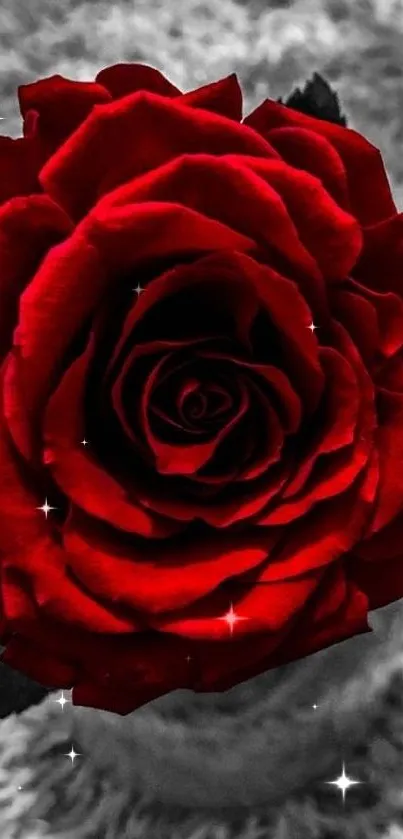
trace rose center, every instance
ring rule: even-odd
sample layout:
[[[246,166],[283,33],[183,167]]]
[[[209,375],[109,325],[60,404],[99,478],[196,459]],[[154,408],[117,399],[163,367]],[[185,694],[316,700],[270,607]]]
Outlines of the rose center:
[[[180,389],[176,399],[177,411],[184,423],[193,423],[203,421],[207,422],[210,421],[223,419],[226,414],[232,407],[232,400],[229,393],[221,386],[217,384],[203,382],[196,379],[191,379],[186,381]]]

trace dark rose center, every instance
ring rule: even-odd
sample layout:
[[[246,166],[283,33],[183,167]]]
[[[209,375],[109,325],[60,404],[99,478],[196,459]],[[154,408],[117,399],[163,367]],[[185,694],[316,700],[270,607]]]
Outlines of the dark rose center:
[[[176,404],[178,413],[184,423],[210,422],[223,420],[226,414],[230,411],[233,406],[233,400],[228,392],[224,387],[217,384],[202,381],[195,379],[190,379],[184,383],[178,395]]]

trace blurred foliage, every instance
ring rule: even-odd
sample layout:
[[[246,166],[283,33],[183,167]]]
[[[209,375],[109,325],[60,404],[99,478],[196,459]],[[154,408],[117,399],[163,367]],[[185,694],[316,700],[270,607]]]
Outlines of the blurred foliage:
[[[157,66],[182,88],[186,90],[236,70],[243,86],[247,111],[266,96],[285,96],[295,84],[301,84],[315,69],[324,74],[337,88],[351,125],[361,131],[381,149],[398,198],[403,196],[403,158],[400,151],[403,134],[403,0],[277,0],[113,0],[65,0],[59,5],[49,0],[2,0],[0,11],[0,30],[2,115],[7,118],[2,127],[12,135],[20,132],[16,100],[16,86],[55,72],[77,79],[90,79],[102,66],[122,60],[143,61]]]

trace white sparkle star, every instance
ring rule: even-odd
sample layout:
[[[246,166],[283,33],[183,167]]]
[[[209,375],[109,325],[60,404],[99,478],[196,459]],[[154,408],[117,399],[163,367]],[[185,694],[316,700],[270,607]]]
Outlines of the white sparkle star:
[[[45,498],[45,502],[42,506],[35,508],[44,512],[46,520],[48,516],[49,511],[56,510],[57,508],[48,505],[48,500],[49,499]]]
[[[88,441],[84,438],[81,442],[81,444],[85,447],[87,444],[88,446]]]
[[[132,291],[136,292],[137,296],[139,297],[140,295],[144,290],[139,283],[137,285]]]
[[[62,689],[60,698],[53,701],[61,705],[62,710],[64,710],[64,705],[68,703],[70,700],[65,698],[64,692]]]
[[[232,635],[234,626],[237,622],[242,620],[246,620],[248,618],[241,616],[237,615],[233,608],[232,602],[230,605],[230,609],[225,615],[218,618],[220,620],[225,620],[228,625],[230,630],[230,634]]]
[[[72,745],[71,750],[69,753],[65,753],[64,756],[66,756],[70,758],[73,765],[74,763],[74,761],[77,756],[80,756],[81,753],[76,753],[73,746]]]
[[[336,786],[342,793],[343,803],[345,802],[345,798],[346,792],[350,787],[362,783],[361,781],[355,780],[348,777],[345,772],[345,765],[343,761],[342,768],[342,774],[338,778],[333,781],[325,782],[327,784]]]
[[[307,328],[309,328],[313,335],[313,332],[318,328],[312,321]]]
[[[313,704],[312,707],[315,711],[316,710],[318,706],[317,704]]]

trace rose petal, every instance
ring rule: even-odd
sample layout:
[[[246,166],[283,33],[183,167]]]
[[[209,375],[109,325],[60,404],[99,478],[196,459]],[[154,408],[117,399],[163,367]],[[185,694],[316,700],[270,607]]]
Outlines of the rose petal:
[[[363,248],[354,269],[354,278],[358,279],[362,285],[383,292],[393,291],[401,297],[402,289],[401,279],[403,267],[403,214],[399,213],[376,224],[363,228]]]
[[[305,573],[306,569],[320,568],[341,557],[352,548],[362,535],[374,497],[378,474],[377,461],[375,458],[359,479],[344,494],[323,502],[321,506],[312,510],[297,524],[285,531],[289,534],[282,549],[277,551],[264,573],[264,580],[285,580]]]
[[[272,148],[254,131],[229,119],[204,110],[182,106],[179,99],[168,99],[153,93],[140,91],[107,105],[95,106],[88,118],[46,164],[40,174],[40,185],[75,219],[82,218],[100,197],[119,185],[174,158],[179,154],[208,152],[216,155],[229,152],[273,156]],[[85,182],[80,175],[84,170],[86,174]]]
[[[396,214],[396,209],[381,156],[378,149],[356,131],[325,120],[306,115],[273,100],[267,99],[245,119],[244,123],[258,131],[270,141],[271,130],[289,126],[306,128],[329,140],[339,154],[346,168],[352,212],[362,225],[373,224]]]
[[[103,104],[111,101],[111,94],[101,85],[93,82],[73,81],[58,74],[18,87],[18,97],[21,114],[25,118],[30,111],[36,112],[39,117],[35,124],[35,136],[40,142],[42,163],[85,121],[95,105]]]
[[[276,400],[276,408],[279,413],[283,427],[287,433],[295,433],[298,429],[302,416],[302,411],[301,402],[284,372],[272,365],[246,361],[243,359],[237,359],[236,362],[240,369],[256,375],[269,385],[269,391],[275,392]],[[214,352],[202,348],[199,353],[200,357],[222,360],[231,359],[232,357],[224,353]]]
[[[37,647],[24,637],[12,637],[8,643],[5,651],[2,656],[2,661],[42,685],[50,686],[54,689],[59,688],[69,689],[79,677],[78,668],[61,660],[57,655],[52,655]]]
[[[371,453],[373,455],[375,419],[373,384],[350,338],[340,325],[333,324],[334,333],[333,338],[335,344],[347,359],[359,382],[360,398],[358,405],[359,413],[354,424],[354,397],[351,391],[353,413],[349,415],[349,407],[347,399],[340,415],[341,426],[330,423],[328,431],[324,438],[324,453],[328,454],[329,460],[312,471],[317,459],[315,445],[305,461],[298,465],[298,470],[294,479],[282,494],[286,499],[299,491],[300,495],[293,501],[281,504],[261,520],[262,524],[283,524],[299,517],[317,503],[329,497],[342,493],[350,486],[367,464],[371,463]],[[337,453],[337,443],[349,438],[348,428],[354,431],[354,442],[341,453]],[[348,392],[353,382],[351,375],[346,379],[340,378],[340,386]],[[339,366],[339,374],[348,372],[348,367],[339,364],[333,368],[335,372]],[[334,456],[330,458],[334,445],[336,449]],[[337,397],[332,410],[337,410]],[[307,479],[312,474],[311,482],[307,483]],[[343,425],[347,418],[347,426]]]
[[[117,618],[76,585],[66,573],[66,554],[60,547],[52,520],[47,520],[39,507],[45,500],[25,486],[3,423],[0,420],[0,456],[2,467],[0,471],[0,526],[2,537],[2,602],[7,623],[18,632],[18,626],[25,621],[27,612],[25,602],[21,611],[21,589],[29,592],[32,600],[38,609],[57,620],[63,617],[63,621],[97,632],[112,632],[133,631],[136,625],[134,615],[132,620]]]
[[[368,612],[370,608],[366,594],[351,581],[345,579],[345,572],[340,564],[328,569],[330,579],[325,577],[318,597],[313,599],[312,603],[308,602],[307,607],[302,616],[296,623],[294,631],[291,631],[283,643],[279,645],[271,658],[270,666],[280,666],[318,652],[344,640],[373,631],[368,623]]]
[[[180,102],[181,105],[202,108],[214,112],[237,122],[241,122],[242,118],[242,92],[236,74],[233,73],[227,77],[205,85],[182,95]]]
[[[288,126],[270,130],[270,142],[288,164],[298,169],[303,169],[321,180],[325,188],[340,207],[351,213],[346,172],[342,159],[334,146],[324,137],[308,128]]]
[[[403,347],[403,301],[401,295],[391,292],[383,293],[369,289],[355,280],[350,280],[349,285],[352,289],[372,304],[376,311],[379,328],[379,349],[386,358],[392,356]]]
[[[247,162],[250,169],[275,189],[281,197],[307,251],[311,253],[327,280],[333,280],[345,277],[354,266],[362,248],[362,233],[355,217],[341,208],[324,188],[320,180],[309,173],[276,160],[254,159],[248,158]]]
[[[332,347],[322,347],[319,349],[322,367],[326,375],[326,390],[323,396],[325,416],[321,416],[321,421],[316,434],[306,454],[301,453],[298,459],[298,469],[297,474],[287,487],[283,495],[287,499],[301,490],[320,456],[331,453],[342,447],[347,446],[354,442],[356,427],[359,415],[359,404],[361,396],[358,386],[358,380],[353,368],[343,356]]]
[[[321,275],[313,258],[300,241],[298,230],[292,222],[284,202],[276,189],[249,167],[256,160],[240,156],[223,155],[218,157],[205,154],[188,154],[171,161],[108,194],[93,211],[95,219],[101,212],[105,218],[111,211],[111,207],[129,205],[145,201],[174,201],[198,211],[208,218],[214,218],[245,235],[261,245],[268,246],[281,254],[288,264],[295,265],[306,277],[310,276],[310,283],[317,298],[323,292],[320,287]],[[239,213],[239,198],[242,194],[243,212]]]
[[[93,343],[81,356],[74,361],[63,376],[59,385],[49,400],[44,417],[43,433],[46,449],[44,454],[45,460],[55,480],[67,497],[84,510],[101,520],[130,533],[136,533],[149,538],[157,538],[169,536],[178,529],[177,525],[163,520],[145,510],[138,501],[134,492],[130,495],[97,461],[92,453],[91,446],[83,447],[81,443],[84,436],[84,396],[88,369],[94,350]]]
[[[151,618],[152,625],[160,631],[177,634],[183,637],[200,640],[227,640],[230,645],[232,637],[239,638],[259,632],[271,633],[274,647],[278,641],[276,635],[284,630],[284,626],[291,620],[295,620],[295,616],[315,590],[320,579],[320,572],[312,573],[286,580],[266,580],[266,569],[259,574],[258,585],[245,587],[234,582],[226,587],[226,591],[214,597],[214,593],[193,605],[191,610],[185,608],[178,614],[157,615]],[[234,624],[232,633],[225,616],[230,610],[231,603],[239,621]]]
[[[165,361],[164,356],[156,365],[148,378],[141,395],[140,406],[143,427],[146,440],[155,459],[155,468],[159,474],[189,476],[198,471],[209,462],[224,439],[245,414],[249,405],[248,395],[246,391],[241,392],[241,400],[238,408],[234,414],[212,439],[202,443],[188,444],[171,444],[158,439],[152,430],[148,417],[148,407],[150,403],[152,391],[158,380],[159,372]],[[124,398],[120,387],[114,389],[115,402],[117,402],[120,418],[124,413]],[[116,385],[120,386],[121,382],[119,378]],[[123,367],[122,376],[126,373]]]
[[[294,283],[284,278],[267,266],[262,266],[250,257],[240,253],[223,253],[205,256],[193,264],[179,267],[169,271],[155,279],[137,301],[128,318],[124,333],[124,341],[135,327],[157,302],[192,286],[206,288],[211,284],[216,297],[224,288],[229,310],[234,307],[237,312],[245,295],[258,300],[269,316],[276,329],[284,356],[284,364],[297,392],[305,402],[306,410],[312,410],[320,396],[324,379],[318,359],[318,346],[316,338],[307,327],[310,322],[310,312]],[[293,314],[292,322],[289,317],[290,310]]]
[[[98,205],[94,212],[89,214],[82,224],[82,230],[89,242],[93,243],[114,274],[135,273],[137,265],[140,275],[142,267],[150,260],[151,266],[161,260],[199,255],[205,252],[226,250],[251,251],[257,247],[252,239],[237,232],[226,225],[185,207],[178,203],[150,201],[138,205],[134,204],[114,208]]]
[[[76,231],[69,239],[53,247],[45,257],[32,281],[20,297],[18,326],[14,333],[14,346],[7,360],[6,378],[3,393],[5,410],[10,431],[21,453],[29,460],[38,456],[38,420],[47,395],[56,382],[56,374],[64,354],[94,306],[99,300],[107,287],[108,275],[94,247],[89,244]]]
[[[403,394],[389,391],[383,388],[379,388],[377,396],[378,420],[378,427],[376,435],[377,448],[379,452],[380,470],[380,478],[374,518],[369,533],[375,533],[389,523],[403,508]]]
[[[34,139],[30,137],[11,138],[6,136],[0,136],[0,204],[5,202],[17,196],[22,196],[42,192],[42,188],[38,180],[38,174],[41,162],[38,158],[38,151]]]
[[[335,287],[331,295],[331,307],[334,315],[341,324],[345,327],[359,350],[364,362],[371,368],[379,348],[380,342],[380,336],[378,320],[374,306],[367,300],[358,294],[348,290],[351,286],[347,284],[343,288]]]
[[[201,480],[198,484],[198,495],[189,492],[189,485],[193,486],[194,478],[185,480],[178,485],[178,478],[170,479],[176,482],[172,485],[166,484],[163,488],[147,481],[145,476],[141,476],[141,488],[138,492],[143,506],[160,516],[164,516],[178,522],[188,523],[199,520],[214,528],[225,528],[253,517],[281,493],[282,488],[290,476],[291,470],[289,459],[283,458],[270,469],[270,473],[255,481],[252,492],[249,485],[243,490],[241,483],[237,488],[237,492],[233,486],[225,493],[225,481],[221,478],[222,497],[217,498],[215,493],[212,502],[199,491]],[[169,476],[165,476],[165,480],[169,481]]]
[[[100,537],[96,523],[74,509],[64,529],[64,544],[69,556],[70,565],[85,591],[91,591],[95,597],[107,601],[117,601],[126,607],[147,612],[147,617],[186,606],[215,589],[230,576],[236,576],[252,569],[266,559],[269,550],[275,539],[274,532],[269,538],[255,535],[249,539],[238,535],[235,545],[230,536],[222,538],[218,535],[205,539],[195,540],[190,537],[167,544],[149,543],[142,548],[135,544],[124,544],[117,538]]]
[[[325,573],[318,580],[316,592],[308,600],[301,613],[287,624],[280,636],[267,635],[257,636],[251,645],[248,636],[238,640],[234,635],[230,643],[204,642],[195,645],[199,664],[200,680],[194,689],[203,690],[227,690],[241,681],[296,660],[322,649],[347,637],[370,630],[367,624],[368,601],[364,594],[352,583],[346,580],[344,570],[341,564],[336,563],[327,568]]]
[[[403,598],[403,576],[402,571],[403,557],[401,553],[393,559],[385,558],[380,550],[376,561],[367,561],[355,556],[354,552],[346,559],[349,575],[368,598],[368,610],[377,609]]]
[[[115,99],[121,98],[138,91],[147,91],[168,97],[175,97],[181,95],[181,91],[175,86],[159,71],[153,67],[147,65],[134,62],[135,63],[120,63],[106,67],[97,74],[95,80],[97,84],[103,86],[111,95]]]
[[[55,246],[46,256],[20,300],[19,324],[14,336],[14,349],[8,365],[6,390],[10,390],[10,408],[7,413],[11,431],[24,457],[31,458],[37,446],[32,436],[47,395],[55,383],[55,375],[66,351],[90,315],[94,312],[108,290],[117,281],[115,271],[108,267],[105,251],[99,252],[98,247],[102,239],[107,250],[108,234],[113,238],[113,218],[110,218],[111,230],[99,228],[98,239],[93,226],[89,231],[97,246],[84,236],[80,226],[67,241]],[[239,247],[243,246],[237,235],[182,208],[143,204],[130,217],[132,223],[130,259],[134,272],[137,259],[141,263],[152,257],[168,257],[183,250],[187,253],[195,248],[199,250],[235,245],[235,236]]]
[[[71,230],[71,222],[62,210],[46,196],[15,197],[0,208],[0,359],[11,346],[13,332],[18,316],[18,299],[48,249],[64,238]]]

